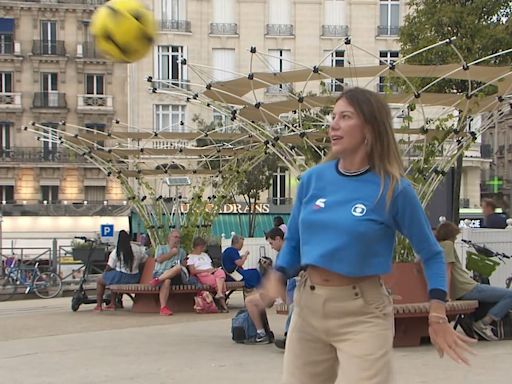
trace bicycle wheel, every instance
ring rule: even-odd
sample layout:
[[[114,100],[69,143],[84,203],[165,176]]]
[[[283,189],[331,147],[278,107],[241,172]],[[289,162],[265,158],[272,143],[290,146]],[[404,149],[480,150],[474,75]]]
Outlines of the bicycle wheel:
[[[16,292],[17,285],[15,279],[11,276],[2,276],[4,277],[0,277],[0,302],[9,300]]]
[[[62,281],[60,277],[56,273],[52,272],[43,272],[38,275],[33,284],[34,291],[39,297],[44,298],[52,298],[56,296],[61,292],[62,286]]]

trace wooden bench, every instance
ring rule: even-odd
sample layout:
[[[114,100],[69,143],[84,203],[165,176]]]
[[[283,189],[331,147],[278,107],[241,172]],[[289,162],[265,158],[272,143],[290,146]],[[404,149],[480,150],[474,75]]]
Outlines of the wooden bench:
[[[419,346],[423,338],[428,337],[428,324],[429,302],[421,303],[394,304],[395,334],[394,343],[394,347]],[[478,301],[468,300],[459,300],[446,303],[446,310],[448,317],[451,321],[457,316],[461,314],[468,314],[474,312],[478,306]],[[285,304],[276,305],[276,314],[288,315],[288,306]]]
[[[128,294],[133,300],[132,311],[140,313],[159,313],[160,308],[159,299],[159,287],[153,287],[148,284],[152,278],[155,262],[155,258],[149,258],[145,263],[139,284],[125,284],[111,285],[107,287],[112,292],[119,294]],[[167,304],[173,312],[193,312],[194,300],[194,296],[199,292],[204,290],[213,291],[213,287],[202,285],[195,285],[188,284],[184,285],[171,285],[170,293]],[[226,282],[228,291],[244,290],[244,282]]]

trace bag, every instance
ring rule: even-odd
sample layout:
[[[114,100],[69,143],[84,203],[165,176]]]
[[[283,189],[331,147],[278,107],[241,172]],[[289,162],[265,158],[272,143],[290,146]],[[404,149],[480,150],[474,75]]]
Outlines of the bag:
[[[218,313],[218,310],[213,298],[208,291],[199,291],[194,298],[195,303],[194,308],[197,313]]]
[[[500,320],[496,322],[497,337],[501,340],[511,340],[512,338],[512,312],[508,312],[510,313],[504,317]]]
[[[242,309],[233,317],[231,330],[232,334],[232,340],[237,343],[249,344],[254,343],[256,338],[257,332],[256,328],[248,313],[246,309]],[[265,331],[269,336],[270,342],[274,342],[274,334],[270,329],[267,317],[266,312],[262,312],[262,319]]]
[[[235,269],[233,272],[227,274],[233,279],[233,280],[238,282],[243,280],[243,275]]]

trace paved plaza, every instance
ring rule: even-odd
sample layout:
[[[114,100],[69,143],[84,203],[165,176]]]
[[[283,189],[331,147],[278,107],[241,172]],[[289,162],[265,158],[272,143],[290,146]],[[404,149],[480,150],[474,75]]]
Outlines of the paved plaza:
[[[90,384],[111,383],[165,383],[190,384],[207,382],[209,384],[226,383],[260,384],[279,383],[283,354],[272,345],[237,345],[230,340],[230,319],[242,304],[241,295],[231,301],[232,313],[210,315],[178,314],[168,318],[155,315],[135,314],[125,310],[114,312],[94,313],[91,305],[82,306],[76,314],[69,310],[69,297],[46,300],[23,300],[0,303],[0,381],[7,384],[56,383]],[[474,357],[470,368],[459,366],[447,360],[440,360],[430,346],[394,350],[394,358],[397,375],[396,382],[401,384],[440,383],[480,384],[484,382],[509,384],[512,370],[509,363],[512,350],[512,341],[491,343],[480,342],[475,348],[479,356]],[[270,313],[270,323],[279,334],[284,324],[285,317]]]

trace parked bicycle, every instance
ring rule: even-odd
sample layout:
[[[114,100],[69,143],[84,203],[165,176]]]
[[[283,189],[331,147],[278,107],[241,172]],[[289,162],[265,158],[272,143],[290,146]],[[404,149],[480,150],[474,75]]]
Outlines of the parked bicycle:
[[[496,252],[484,246],[476,244],[469,240],[462,239],[462,242],[474,249],[474,252],[469,250],[465,253],[467,257],[466,262],[466,268],[473,273],[472,278],[476,281],[483,284],[489,284],[489,278],[499,265],[505,262],[505,259],[511,259],[512,257],[502,252]],[[512,274],[505,281],[505,287],[510,288],[512,284]]]
[[[4,301],[8,300],[18,293],[22,293],[27,294],[33,292],[38,296],[42,298],[52,298],[58,295],[62,289],[62,280],[55,272],[41,272],[39,269],[39,262],[32,266],[23,264],[14,258],[7,258],[4,264],[3,273],[0,277],[0,301]]]

